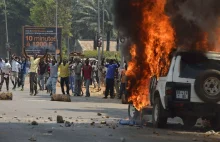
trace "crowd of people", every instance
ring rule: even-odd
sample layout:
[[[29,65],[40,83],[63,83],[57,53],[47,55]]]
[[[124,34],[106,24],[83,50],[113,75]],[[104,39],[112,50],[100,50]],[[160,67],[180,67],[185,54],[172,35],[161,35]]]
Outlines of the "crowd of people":
[[[63,95],[70,95],[70,90],[74,96],[83,96],[83,92],[82,87],[85,86],[86,90],[85,97],[90,97],[90,86],[93,85],[97,92],[101,90],[102,85],[105,86],[104,99],[106,99],[110,94],[110,98],[115,98],[116,95],[120,99],[123,93],[125,93],[126,87],[126,77],[125,72],[127,69],[127,65],[120,68],[120,63],[116,60],[103,60],[99,66],[97,60],[90,60],[88,57],[85,61],[79,58],[74,58],[72,57],[68,60],[62,57],[61,53],[59,61],[57,61],[54,56],[52,56],[46,52],[45,55],[40,57],[36,54],[32,57],[33,56],[28,56],[25,51],[23,51],[24,55],[22,57],[16,56],[13,53],[9,59],[0,59],[0,71],[1,73],[0,92],[5,81],[6,86],[6,90],[9,91],[9,82],[11,79],[12,85],[12,90],[16,90],[16,88],[21,88],[21,91],[24,91],[25,79],[29,75],[30,91],[30,95],[36,96],[38,93],[38,91],[47,91],[47,93],[51,95],[56,94],[57,83],[60,82],[61,91]]]

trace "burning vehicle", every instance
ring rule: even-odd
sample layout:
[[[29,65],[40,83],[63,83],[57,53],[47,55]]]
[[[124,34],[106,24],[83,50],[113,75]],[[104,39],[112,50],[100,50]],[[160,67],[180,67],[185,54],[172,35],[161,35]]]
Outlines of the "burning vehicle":
[[[215,127],[219,127],[219,94],[220,90],[219,85],[220,80],[219,75],[219,61],[220,41],[220,10],[218,7],[220,0],[129,0],[124,1],[120,0],[114,0],[115,27],[119,30],[122,36],[128,37],[126,42],[122,50],[124,55],[129,61],[126,75],[128,79],[127,90],[129,93],[128,101],[133,103],[129,107],[131,117],[136,117],[148,106],[153,106],[153,123],[155,127],[161,127],[165,126],[168,117],[180,116],[183,120],[184,124],[189,126],[193,126],[198,118],[208,119]],[[173,56],[173,51],[178,51]]]

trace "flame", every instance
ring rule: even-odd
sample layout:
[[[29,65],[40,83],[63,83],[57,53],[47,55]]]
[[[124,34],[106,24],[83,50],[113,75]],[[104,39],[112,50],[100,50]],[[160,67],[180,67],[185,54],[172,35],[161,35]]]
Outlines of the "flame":
[[[132,45],[130,52],[131,56],[131,60],[128,64],[128,69],[126,73],[129,79],[128,85],[128,89],[131,94],[128,101],[132,101],[137,110],[141,110],[145,106],[149,105],[150,101],[149,96],[149,84],[150,78],[154,75],[158,76],[165,75],[168,71],[170,62],[169,59],[169,55],[174,48],[175,38],[175,33],[171,25],[169,17],[165,13],[164,9],[166,4],[166,0],[143,0],[140,2],[134,1],[130,4],[134,7],[133,8],[141,10],[142,18],[139,22],[138,25],[139,30],[138,35],[139,41]]]

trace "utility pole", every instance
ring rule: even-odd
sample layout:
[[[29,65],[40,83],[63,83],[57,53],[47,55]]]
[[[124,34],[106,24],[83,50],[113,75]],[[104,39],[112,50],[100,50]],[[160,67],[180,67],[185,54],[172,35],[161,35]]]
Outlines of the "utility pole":
[[[105,17],[104,12],[105,14],[104,7],[104,0],[102,0],[102,13],[103,11],[102,20],[102,36],[103,40],[102,45],[102,51],[101,58],[103,58],[104,54],[104,32],[105,34],[104,29]]]
[[[8,28],[7,15],[7,11],[6,0],[4,0],[5,10],[5,19],[6,33],[6,42],[7,56],[8,60],[9,58],[9,49],[10,51],[9,47],[10,48],[8,34]]]
[[[56,0],[56,44],[55,57],[57,61],[57,56],[58,42],[58,36],[57,38],[58,34],[58,0]],[[60,54],[63,54],[61,52],[60,50]]]
[[[100,0],[98,0],[98,39],[100,36]],[[100,45],[98,48],[98,64],[99,68],[101,66],[101,62],[100,49]],[[98,88],[102,87],[101,86],[101,80],[100,82],[101,78],[101,73],[99,69],[98,72],[99,79],[98,84]]]

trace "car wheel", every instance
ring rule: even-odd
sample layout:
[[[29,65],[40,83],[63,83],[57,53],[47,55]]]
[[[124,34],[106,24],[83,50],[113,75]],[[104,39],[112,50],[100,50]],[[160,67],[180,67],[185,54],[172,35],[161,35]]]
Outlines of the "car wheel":
[[[151,78],[149,88],[150,100],[151,106],[153,103],[153,95],[156,89],[157,82],[157,78],[158,77],[154,76],[152,77]]]
[[[123,93],[121,97],[122,104],[128,104],[128,100],[125,94]]]
[[[128,115],[130,120],[137,120],[140,116],[140,112],[135,108],[133,104],[129,104],[128,107]]]
[[[220,72],[216,70],[207,70],[197,77],[195,81],[195,91],[199,98],[205,102],[210,103],[218,103],[216,102],[220,101]]]
[[[156,128],[164,128],[166,126],[167,122],[167,120],[168,118],[164,115],[165,111],[162,105],[159,97],[157,97],[154,102],[153,107],[153,112],[152,116],[153,126]]]
[[[197,122],[197,118],[195,117],[187,117],[182,119],[184,124],[184,127],[189,128],[193,128],[191,127],[195,126],[196,122]]]

